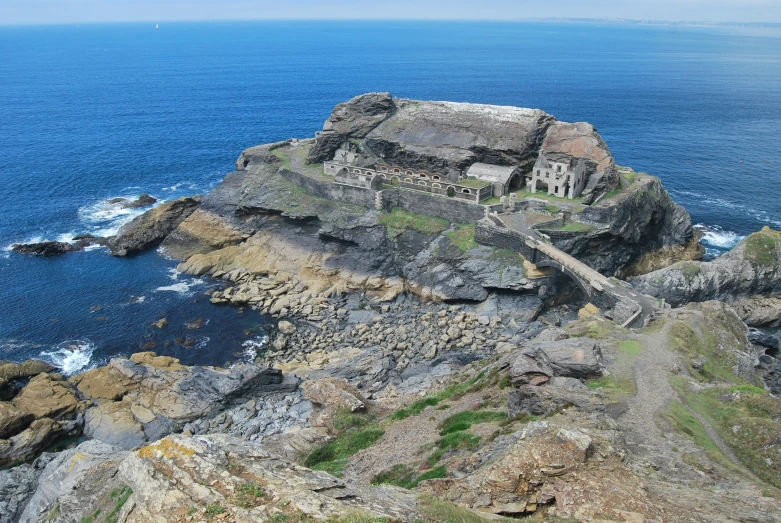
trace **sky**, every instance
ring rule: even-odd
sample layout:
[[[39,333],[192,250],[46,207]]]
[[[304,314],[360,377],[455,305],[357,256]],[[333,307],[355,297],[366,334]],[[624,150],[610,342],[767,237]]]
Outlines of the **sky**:
[[[0,24],[34,24],[145,21],[151,22],[212,20],[301,19],[391,19],[462,20],[515,20],[549,18],[624,18],[652,20],[725,22],[752,22],[781,23],[781,0],[386,0],[379,2],[370,0],[97,0],[0,0]]]

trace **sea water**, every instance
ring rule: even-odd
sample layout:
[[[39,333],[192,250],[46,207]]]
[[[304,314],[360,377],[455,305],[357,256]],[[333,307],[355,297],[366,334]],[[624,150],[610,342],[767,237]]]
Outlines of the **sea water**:
[[[619,163],[659,176],[678,203],[685,205],[705,234],[704,242],[712,256],[727,251],[743,236],[765,225],[781,228],[781,145],[781,32],[777,29],[511,23],[327,22],[176,23],[0,27],[0,275],[0,360],[44,357],[70,374],[142,349],[175,356],[188,363],[223,364],[250,358],[266,345],[268,320],[254,311],[212,306],[204,292],[217,283],[176,273],[176,262],[152,252],[131,258],[112,258],[103,247],[46,259],[11,253],[11,243],[68,239],[81,232],[107,236],[142,211],[123,209],[108,200],[148,193],[162,201],[210,191],[230,169],[242,149],[261,143],[315,134],[335,104],[367,91],[389,91],[396,96],[542,108],[563,121],[587,121],[595,124]],[[164,330],[149,325],[164,316],[170,323]],[[187,328],[198,318],[206,320],[200,329]]]

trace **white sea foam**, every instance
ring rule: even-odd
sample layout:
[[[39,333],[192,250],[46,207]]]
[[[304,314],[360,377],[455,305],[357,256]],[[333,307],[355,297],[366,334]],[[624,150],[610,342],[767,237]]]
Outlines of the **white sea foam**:
[[[252,363],[257,358],[259,350],[264,348],[268,342],[268,336],[264,334],[252,339],[247,340],[242,343],[242,362]]]
[[[115,235],[121,226],[147,211],[151,207],[131,208],[127,208],[122,205],[122,202],[112,203],[112,198],[105,200],[86,206],[79,208],[79,216],[80,220],[87,228],[86,232],[99,236],[110,236]],[[122,196],[129,200],[137,198],[138,194],[134,196]],[[155,206],[163,202],[158,200]]]
[[[196,291],[192,288],[206,284],[202,279],[194,278],[188,278],[184,280],[179,280],[179,277],[182,273],[172,267],[169,271],[169,278],[175,282],[170,285],[157,287],[154,292],[162,291],[175,292],[185,295],[193,294]]]
[[[95,347],[93,343],[87,340],[71,340],[60,343],[52,348],[55,350],[42,352],[41,356],[60,369],[64,375],[71,375],[86,368],[90,363]]]
[[[704,245],[718,248],[724,250],[732,249],[744,236],[732,231],[726,230],[718,226],[709,226],[702,224],[698,224],[694,226],[705,234],[704,235],[701,241]]]

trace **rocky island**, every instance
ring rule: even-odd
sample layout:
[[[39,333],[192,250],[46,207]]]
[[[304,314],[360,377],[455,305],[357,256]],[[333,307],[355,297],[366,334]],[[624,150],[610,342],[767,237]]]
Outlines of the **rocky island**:
[[[706,263],[688,213],[671,199],[657,178],[616,164],[607,145],[590,123],[563,123],[541,110],[393,98],[389,93],[369,93],[339,105],[314,138],[289,140],[245,149],[232,172],[209,195],[166,202],[136,218],[105,242],[113,255],[128,256],[156,246],[181,261],[179,270],[225,282],[209,296],[213,305],[244,307],[277,319],[275,335],[257,361],[220,368],[182,365],[177,359],[148,352],[113,359],[108,365],[66,378],[44,362],[4,363],[0,368],[0,521],[156,522],[161,521],[389,522],[394,521],[497,521],[530,517],[537,521],[778,521],[781,511],[781,371],[778,359],[781,336],[748,328],[778,326],[780,233],[767,229],[750,236],[731,253]],[[66,245],[18,248],[43,255],[72,250]]]

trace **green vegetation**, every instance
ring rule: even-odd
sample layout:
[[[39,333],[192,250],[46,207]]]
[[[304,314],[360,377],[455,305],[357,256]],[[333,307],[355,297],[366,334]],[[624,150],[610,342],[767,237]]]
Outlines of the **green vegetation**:
[[[445,466],[439,466],[428,470],[418,475],[413,469],[406,465],[400,464],[378,474],[371,480],[371,484],[375,485],[386,484],[392,484],[403,488],[410,489],[417,487],[420,482],[430,479],[445,478],[447,473]]]
[[[680,380],[672,380],[675,387],[685,398],[690,407],[707,420],[743,464],[756,475],[773,486],[781,489],[781,401],[760,388],[748,385],[709,389],[698,393],[689,391]],[[695,434],[695,440],[711,454],[711,448],[707,441],[701,442],[701,436]]]
[[[454,432],[468,430],[472,425],[489,422],[502,421],[507,418],[506,412],[500,412],[480,410],[471,410],[469,411],[463,411],[448,417],[439,425],[440,431],[440,435],[443,436]]]
[[[379,219],[380,223],[386,227],[391,236],[397,236],[406,229],[412,229],[427,234],[436,234],[440,233],[448,228],[449,222],[443,219],[426,216],[408,212],[398,208],[394,208],[391,213],[381,215]]]
[[[460,180],[456,183],[460,185],[472,188],[482,188],[492,184],[491,182],[475,178],[465,178]]]
[[[383,517],[372,516],[367,514],[355,513],[332,516],[325,520],[321,520],[307,515],[299,511],[295,510],[290,512],[272,515],[266,520],[270,523],[391,523],[389,520]]]
[[[685,264],[682,270],[682,274],[687,283],[691,284],[694,278],[700,274],[701,269],[698,263],[689,262]]]
[[[525,188],[521,190],[516,192],[517,198],[527,198],[531,197],[536,198],[543,199],[555,202],[581,202],[583,198],[581,197],[575,197],[572,199],[559,197],[554,195],[548,195],[546,191],[542,190],[535,192],[528,191]]]
[[[597,316],[594,316],[589,318],[574,322],[568,324],[565,328],[572,337],[588,337],[596,339],[606,339],[616,332],[618,329],[617,325],[611,321]]]
[[[226,509],[219,504],[215,503],[207,506],[205,510],[205,514],[207,518],[211,519],[217,516],[226,512]]]
[[[459,224],[456,231],[450,231],[446,233],[452,244],[457,246],[461,251],[468,252],[478,246],[478,245],[474,238],[475,236],[475,225],[461,225]]]
[[[618,347],[621,352],[628,355],[633,356],[638,355],[643,351],[643,346],[640,342],[633,340],[623,340],[618,343]]]
[[[755,264],[764,267],[774,267],[778,265],[778,252],[779,240],[781,240],[781,233],[774,231],[768,227],[764,227],[762,231],[750,234],[746,239],[745,256]]]
[[[636,390],[635,383],[631,378],[612,375],[606,376],[586,381],[586,385],[593,390],[600,390],[604,392],[610,397],[622,396],[635,394]]]
[[[556,214],[560,211],[559,207],[554,205],[546,204],[544,207],[544,209],[552,214]]]
[[[391,417],[391,419],[398,420],[404,419],[411,416],[419,415],[426,407],[438,405],[441,402],[450,399],[457,399],[461,397],[473,387],[484,375],[483,372],[475,378],[465,383],[453,385],[446,388],[437,394],[430,395],[414,402],[407,407],[396,411]]]
[[[627,187],[632,184],[633,184],[636,178],[638,173],[633,170],[628,170],[630,171],[619,171],[620,176],[625,179],[626,185]]]
[[[670,405],[668,413],[664,416],[671,420],[678,430],[692,438],[695,442],[699,446],[705,450],[711,460],[726,466],[734,466],[721,451],[709,436],[702,425],[696,417],[692,415],[688,408],[679,402],[674,402]]]
[[[465,449],[472,450],[477,447],[482,437],[461,430],[456,432],[451,432],[440,438],[434,444],[435,449],[427,459],[428,466],[438,463],[445,454],[450,451]]]
[[[350,456],[361,450],[369,447],[378,441],[383,436],[384,431],[376,425],[368,415],[351,413],[345,409],[339,409],[333,427],[339,432],[336,438],[315,449],[305,460],[305,466],[318,470],[324,470],[337,476],[341,476]]]
[[[442,499],[429,495],[422,495],[419,499],[421,510],[427,521],[439,523],[486,523],[489,521],[496,521],[496,516],[490,519],[486,519],[466,509],[462,508]]]
[[[101,512],[101,509],[96,509],[93,513],[86,516],[81,519],[81,523],[94,523],[99,516]]]
[[[590,231],[595,228],[589,225],[576,222],[571,222],[555,227],[551,227],[550,230],[554,230],[572,232],[586,232]]]
[[[263,499],[266,495],[266,491],[261,486],[254,482],[248,482],[239,486],[235,495],[235,504],[240,507],[247,509],[261,505]]]
[[[702,381],[720,380],[729,382],[742,380],[733,374],[732,369],[737,364],[737,358],[729,346],[722,348],[710,334],[704,334],[706,338],[704,342],[687,323],[677,322],[670,331],[670,347],[686,355],[688,368],[691,375]],[[693,367],[691,361],[699,356],[705,356],[701,370]]]

